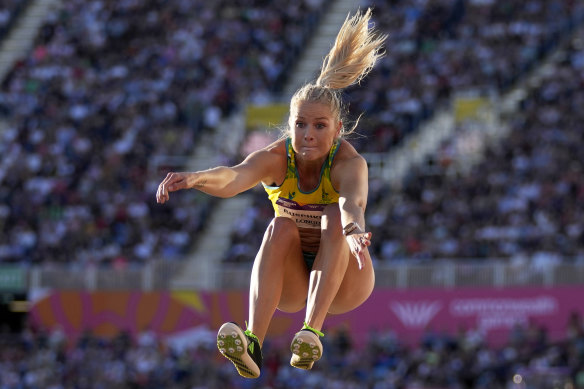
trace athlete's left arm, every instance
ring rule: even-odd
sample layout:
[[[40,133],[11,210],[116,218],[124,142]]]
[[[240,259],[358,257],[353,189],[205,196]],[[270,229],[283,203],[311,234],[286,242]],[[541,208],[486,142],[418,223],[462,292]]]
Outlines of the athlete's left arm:
[[[364,254],[366,249],[371,243],[371,233],[366,231],[365,226],[365,210],[367,201],[368,189],[368,173],[367,164],[364,158],[358,154],[337,162],[333,173],[334,177],[331,177],[339,192],[339,204],[341,219],[343,230],[352,253],[359,262],[359,267],[362,268],[364,261]]]

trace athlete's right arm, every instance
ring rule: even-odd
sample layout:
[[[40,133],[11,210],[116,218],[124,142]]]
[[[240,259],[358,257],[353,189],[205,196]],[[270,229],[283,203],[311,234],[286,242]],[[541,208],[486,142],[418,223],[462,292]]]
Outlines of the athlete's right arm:
[[[273,145],[252,153],[246,157],[244,161],[237,165],[232,167],[221,166],[198,172],[169,172],[159,186],[156,195],[157,202],[162,204],[169,200],[169,193],[183,189],[189,189],[193,188],[213,196],[226,198],[234,196],[253,187],[262,181],[268,182],[278,173],[278,169],[284,172],[286,167],[282,167],[282,156]]]

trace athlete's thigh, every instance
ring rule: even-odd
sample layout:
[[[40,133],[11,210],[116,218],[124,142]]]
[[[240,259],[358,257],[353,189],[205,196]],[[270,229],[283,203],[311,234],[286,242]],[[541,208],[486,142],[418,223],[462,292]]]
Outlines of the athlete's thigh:
[[[328,311],[332,313],[343,313],[352,310],[364,302],[370,295],[374,286],[374,271],[371,259],[368,251],[366,251],[363,269],[359,269],[357,260],[350,252],[344,236],[342,234],[342,230],[339,206],[326,206],[325,212],[327,220],[327,225],[329,229],[328,233],[340,238],[333,240],[345,246],[343,249],[334,250],[336,255],[347,255],[349,258],[342,282]]]
[[[306,304],[309,277],[309,273],[306,266],[301,248],[301,242],[298,234],[296,232],[297,240],[295,237],[286,252],[281,252],[281,255],[285,255],[284,266],[285,267],[281,294],[278,306],[279,310],[287,312],[296,312],[303,308]],[[289,218],[287,221],[293,223]]]
[[[347,312],[356,308],[368,299],[373,290],[375,282],[375,277],[374,270],[370,256],[367,251],[364,257],[366,257],[363,268],[359,269],[357,259],[350,254],[349,262],[345,274],[338,291],[329,309],[329,313],[338,314]]]

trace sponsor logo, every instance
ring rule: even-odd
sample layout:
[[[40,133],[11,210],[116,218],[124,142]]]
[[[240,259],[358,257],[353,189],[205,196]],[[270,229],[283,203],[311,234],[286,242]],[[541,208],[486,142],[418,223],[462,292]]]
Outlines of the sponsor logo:
[[[439,301],[417,301],[415,302],[393,302],[390,304],[390,308],[400,320],[406,328],[425,328],[435,316],[442,308],[442,303]]]
[[[541,316],[550,316],[555,314],[559,309],[559,303],[555,297],[545,296],[541,296],[522,298],[507,298],[503,297],[497,298],[462,298],[451,301],[449,308],[450,313],[454,318],[469,317],[475,317],[479,329],[485,331],[503,328],[510,328],[517,324],[526,324],[530,317]]]

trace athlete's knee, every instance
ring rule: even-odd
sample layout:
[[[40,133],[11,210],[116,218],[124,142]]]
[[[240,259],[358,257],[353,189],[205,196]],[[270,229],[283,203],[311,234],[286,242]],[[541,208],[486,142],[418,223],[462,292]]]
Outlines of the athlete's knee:
[[[275,217],[270,223],[266,229],[265,238],[272,240],[293,239],[299,238],[299,232],[297,227],[293,220],[289,218],[285,217]]]
[[[341,314],[349,312],[355,309],[361,305],[369,298],[372,293],[373,289],[373,284],[369,287],[362,288],[362,289],[356,293],[352,294],[337,294],[337,295],[331,304],[328,311],[331,314]]]

